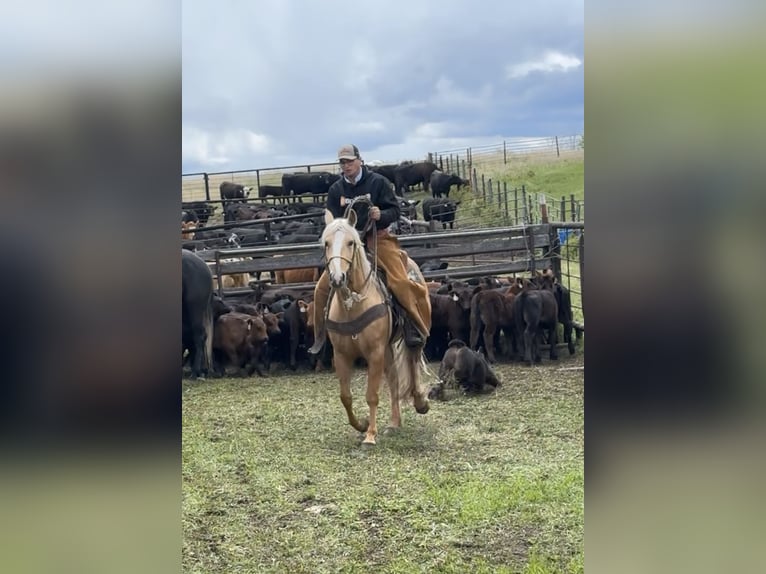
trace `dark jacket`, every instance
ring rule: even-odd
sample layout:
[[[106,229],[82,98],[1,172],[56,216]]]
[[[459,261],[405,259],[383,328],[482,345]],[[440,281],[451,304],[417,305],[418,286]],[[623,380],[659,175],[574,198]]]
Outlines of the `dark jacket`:
[[[368,170],[366,166],[362,166],[362,177],[356,185],[349,184],[343,176],[329,187],[327,199],[327,208],[336,218],[344,215],[345,205],[341,206],[341,197],[352,198],[369,193],[372,204],[381,210],[381,218],[375,223],[378,230],[384,229],[400,219],[400,205],[388,181],[382,176]],[[356,204],[352,207],[357,213],[356,229],[360,231],[366,226],[368,219],[368,204]]]

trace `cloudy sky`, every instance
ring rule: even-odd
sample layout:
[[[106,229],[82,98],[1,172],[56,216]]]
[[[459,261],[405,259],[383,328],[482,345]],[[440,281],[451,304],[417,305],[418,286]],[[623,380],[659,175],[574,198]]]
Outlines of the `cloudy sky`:
[[[183,172],[216,171],[282,166],[334,160],[338,146],[355,142],[366,160],[394,161],[423,157],[428,152],[501,142],[504,137],[532,137],[579,134],[583,131],[584,0],[539,0],[535,2],[480,2],[465,0],[414,1],[388,0],[347,1],[277,0],[184,0],[182,13],[183,97]]]

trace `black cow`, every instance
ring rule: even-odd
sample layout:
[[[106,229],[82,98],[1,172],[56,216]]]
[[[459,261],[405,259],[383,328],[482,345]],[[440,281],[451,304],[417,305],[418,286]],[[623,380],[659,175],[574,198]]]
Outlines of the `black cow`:
[[[212,356],[213,328],[213,285],[212,274],[207,264],[195,254],[186,250],[182,250],[182,353],[188,349],[191,366],[191,378],[204,377],[210,372]]]
[[[257,227],[252,227],[232,228],[227,231],[236,235],[240,246],[244,247],[261,246],[268,245],[273,243],[273,238],[269,237],[266,231],[261,225]]]
[[[420,200],[413,200],[399,199],[400,209],[400,214],[405,217],[411,220],[417,219],[417,206],[420,202]]]
[[[280,238],[277,243],[280,245],[300,244],[307,243],[318,243],[320,236],[319,234],[302,234],[294,233],[285,235]]]
[[[395,181],[395,171],[399,164],[386,164],[378,166],[368,166],[368,169],[383,176],[393,185]]]
[[[295,202],[285,206],[286,215],[294,215],[311,213],[315,213],[323,218],[325,206],[325,202],[309,203]]]
[[[395,179],[394,184],[398,194],[402,196],[408,187],[422,182],[425,193],[429,191],[430,181],[431,174],[439,168],[432,162],[425,161],[409,164],[401,164],[395,168]]]
[[[341,177],[336,174],[332,174],[328,172],[314,172],[310,173],[303,173],[283,174],[282,178],[283,196],[295,196],[308,194],[315,196],[327,193],[331,185]]]
[[[441,198],[426,198],[423,202],[423,213],[425,221],[437,220],[443,223],[443,229],[447,228],[448,222],[451,230],[453,229],[456,211],[461,202],[453,200]]]
[[[541,359],[539,347],[541,335],[544,329],[548,334],[548,341],[550,345],[549,356],[551,360],[556,360],[558,356],[557,349],[557,325],[559,318],[558,304],[550,283],[539,289],[529,288],[524,289],[514,300],[513,314],[516,325],[517,337],[523,345],[523,360],[531,366],[534,362],[539,363]]]
[[[470,184],[468,180],[461,178],[457,175],[453,174],[448,174],[438,171],[434,171],[430,177],[430,185],[433,198],[439,198],[443,195],[448,198],[452,184],[459,187]]]
[[[190,213],[194,213],[198,219],[200,225],[205,226],[209,219],[214,213],[218,206],[209,204],[204,201],[192,201],[190,202],[182,202],[182,210]]]
[[[283,186],[279,185],[260,185],[258,190],[260,198],[265,198],[271,196],[279,199],[280,203],[286,203],[286,197]]]
[[[421,272],[444,270],[448,268],[449,263],[440,259],[430,259],[418,264]]]
[[[228,201],[245,202],[249,196],[252,187],[247,187],[243,185],[225,181],[219,185],[220,197],[224,206],[227,205]]]
[[[449,344],[440,366],[439,373],[441,391],[444,385],[452,379],[459,384],[466,393],[478,393],[483,391],[485,383],[496,388],[501,383],[482,354],[470,349],[462,340],[454,339]],[[437,397],[439,393],[439,386],[431,390]]]

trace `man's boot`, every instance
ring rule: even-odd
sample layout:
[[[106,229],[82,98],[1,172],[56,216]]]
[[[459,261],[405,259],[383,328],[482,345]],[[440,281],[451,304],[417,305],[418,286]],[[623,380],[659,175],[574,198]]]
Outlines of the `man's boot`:
[[[403,326],[404,341],[406,346],[410,348],[416,348],[423,347],[426,341],[426,337],[417,327],[415,322],[408,314],[405,318]]]
[[[308,353],[315,355],[319,354],[323,347],[326,341],[326,331],[324,322],[325,318],[325,308],[327,304],[328,294],[318,289],[315,291],[314,308],[314,344],[308,349]]]

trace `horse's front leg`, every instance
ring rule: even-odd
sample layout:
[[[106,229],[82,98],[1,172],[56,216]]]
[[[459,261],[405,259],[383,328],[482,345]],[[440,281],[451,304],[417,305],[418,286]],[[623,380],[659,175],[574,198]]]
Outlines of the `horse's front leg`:
[[[377,411],[379,400],[379,390],[385,367],[385,359],[382,351],[368,358],[368,368],[366,398],[369,409],[369,424],[363,444],[376,445],[377,425]]]
[[[347,414],[349,424],[359,432],[364,432],[368,429],[368,424],[360,423],[353,413],[352,404],[352,398],[350,386],[351,375],[353,366],[350,360],[336,353],[333,359],[335,365],[336,373],[340,383],[340,397]]]

